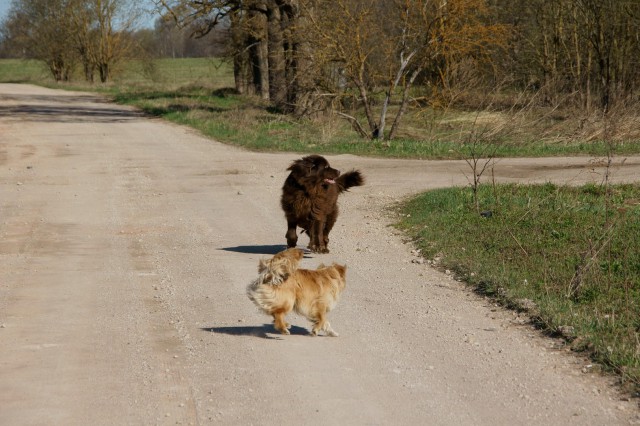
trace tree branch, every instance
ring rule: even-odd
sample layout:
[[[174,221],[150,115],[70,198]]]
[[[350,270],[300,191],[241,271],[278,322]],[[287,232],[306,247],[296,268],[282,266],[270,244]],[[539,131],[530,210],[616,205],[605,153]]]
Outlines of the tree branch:
[[[351,122],[352,126],[362,137],[366,138],[370,138],[370,135],[366,132],[362,126],[356,118],[347,114],[343,113],[339,111],[335,111],[336,114],[346,119]]]

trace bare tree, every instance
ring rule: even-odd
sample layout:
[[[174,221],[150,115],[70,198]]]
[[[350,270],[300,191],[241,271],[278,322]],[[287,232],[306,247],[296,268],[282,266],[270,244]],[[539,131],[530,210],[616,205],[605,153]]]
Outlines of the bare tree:
[[[613,0],[499,0],[499,13],[504,21],[509,21],[514,25],[516,37],[513,51],[514,77],[526,85],[534,85],[544,90],[547,104],[555,104],[559,98],[577,99],[576,106],[581,105],[588,113],[592,106],[604,111],[608,110],[617,102],[626,102],[637,96],[636,89],[640,73],[634,59],[640,55],[640,44],[637,37],[640,17],[640,2]]]
[[[190,25],[194,28],[193,35],[199,38],[225,23],[230,26],[233,49],[229,54],[233,57],[236,88],[242,93],[259,93],[264,99],[268,98],[276,108],[285,113],[295,112],[301,89],[300,80],[300,64],[305,62],[301,57],[303,41],[301,37],[300,18],[300,3],[308,0],[206,0],[202,1],[182,0],[156,0],[157,6],[171,15],[177,24],[183,27]]]
[[[69,81],[74,67],[79,60],[82,64],[85,77],[88,81],[93,81],[94,70],[98,71],[102,82],[108,81],[116,64],[123,59],[129,56],[132,47],[130,34],[134,29],[138,15],[135,9],[128,0],[14,0],[5,28],[10,28],[12,41],[19,44],[33,57],[46,63],[56,81]]]
[[[82,0],[84,8],[80,9],[85,16],[80,18],[83,22],[92,24],[89,28],[84,27],[81,31],[86,31],[87,37],[82,40],[85,44],[81,47],[86,50],[91,61],[99,73],[100,81],[104,83],[110,79],[114,68],[121,61],[130,56],[133,48],[131,34],[134,29],[139,16],[136,10],[132,8],[127,0]]]
[[[55,81],[68,81],[76,59],[75,52],[69,46],[72,38],[71,15],[71,8],[68,0],[14,0],[5,23],[5,36],[9,38],[31,57],[41,60],[47,65]]]
[[[371,0],[367,2],[352,0],[337,0],[329,4],[318,1],[312,21],[316,39],[317,58],[325,62],[319,69],[331,70],[337,68],[355,90],[363,108],[366,121],[366,128],[355,115],[340,110],[339,114],[348,119],[362,136],[374,139],[393,139],[396,135],[408,105],[411,90],[419,77],[428,86],[440,86],[449,82],[449,69],[455,61],[471,58],[476,61],[489,60],[489,52],[503,41],[506,30],[505,26],[488,24],[484,19],[488,11],[484,0],[399,0],[387,1]],[[399,99],[389,134],[385,134],[387,116],[393,100],[396,95]],[[382,93],[382,100],[379,111],[375,108]]]

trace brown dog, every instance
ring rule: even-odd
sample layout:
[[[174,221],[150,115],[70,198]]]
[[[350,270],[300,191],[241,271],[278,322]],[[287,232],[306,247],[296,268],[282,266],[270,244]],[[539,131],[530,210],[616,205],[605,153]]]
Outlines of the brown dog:
[[[308,248],[313,252],[320,253],[328,253],[329,234],[338,216],[338,207],[337,202],[339,194],[346,191],[351,187],[364,185],[364,178],[359,171],[353,170],[341,175],[339,170],[331,168],[327,160],[319,155],[309,155],[293,162],[288,169],[290,173],[285,182],[282,189],[281,205],[285,213],[288,226],[286,237],[288,247],[295,247],[297,243],[297,226],[309,234],[310,240]]]
[[[319,331],[323,331],[330,336],[338,336],[326,319],[326,315],[337,303],[340,295],[346,286],[346,266],[335,264],[328,266],[320,265],[316,270],[298,269],[298,264],[303,255],[303,249],[290,248],[277,254],[269,260],[260,259],[258,271],[260,276],[247,287],[247,295],[263,312],[273,316],[275,328],[283,334],[290,334],[289,330],[290,326],[285,320],[285,316],[293,310],[309,319],[313,324],[311,334],[315,336]]]

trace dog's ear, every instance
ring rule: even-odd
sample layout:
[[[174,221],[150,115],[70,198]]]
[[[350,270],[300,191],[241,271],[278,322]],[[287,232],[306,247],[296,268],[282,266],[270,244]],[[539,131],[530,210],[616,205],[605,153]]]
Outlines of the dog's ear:
[[[309,175],[315,164],[309,157],[304,157],[304,158],[293,161],[287,170],[291,171],[291,172],[300,177]]]
[[[345,279],[346,275],[347,267],[347,265],[342,265],[334,263],[332,266],[337,270],[342,279]]]
[[[291,172],[301,169],[305,168],[304,167],[302,163],[302,160],[294,160],[287,169],[289,171],[293,171]]]
[[[313,174],[317,174],[319,170],[329,166],[328,161],[323,157],[319,155],[309,155],[295,161],[291,164],[287,170],[291,171],[295,174],[299,176],[307,176]]]

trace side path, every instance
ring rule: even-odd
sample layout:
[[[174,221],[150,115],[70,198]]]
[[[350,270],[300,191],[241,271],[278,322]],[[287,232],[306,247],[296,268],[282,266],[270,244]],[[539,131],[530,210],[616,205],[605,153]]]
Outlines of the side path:
[[[245,295],[245,287],[256,276],[258,259],[284,249],[286,225],[278,200],[288,164],[300,155],[291,153],[265,154],[247,152],[207,140],[189,129],[145,117],[131,109],[111,104],[91,94],[0,83],[0,424],[108,425],[117,424],[293,424],[582,425],[640,425],[638,401],[621,398],[609,378],[581,372],[587,361],[563,351],[557,341],[542,338],[516,316],[481,299],[452,278],[412,261],[411,249],[391,226],[386,208],[406,195],[436,187],[467,184],[465,163],[374,159],[351,156],[328,156],[333,166],[343,170],[358,168],[367,176],[367,184],[341,197],[341,215],[332,233],[331,254],[305,256],[303,268],[334,261],[348,264],[347,289],[330,319],[340,338],[309,337],[307,320],[292,315],[292,336],[274,334],[269,318],[259,313]],[[498,181],[578,183],[601,180],[603,170],[587,158],[501,159],[494,172]],[[633,157],[613,168],[615,182],[636,180],[640,173],[640,158]]]

